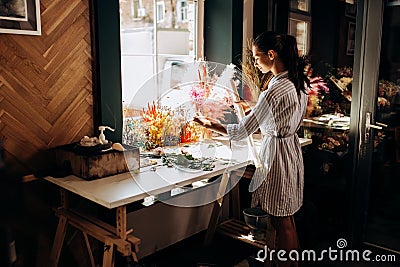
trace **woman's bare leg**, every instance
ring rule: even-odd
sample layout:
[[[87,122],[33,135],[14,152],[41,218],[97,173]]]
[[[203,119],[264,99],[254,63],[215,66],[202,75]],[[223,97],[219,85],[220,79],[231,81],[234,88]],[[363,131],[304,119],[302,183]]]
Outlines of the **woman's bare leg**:
[[[294,216],[281,217],[271,216],[271,221],[272,225],[275,229],[276,233],[276,244],[275,251],[284,250],[286,251],[284,258],[288,259],[287,261],[280,261],[278,267],[297,267],[299,262],[295,261],[290,261],[289,258],[289,253],[291,250],[295,250],[299,251],[299,245],[297,233],[295,225]]]

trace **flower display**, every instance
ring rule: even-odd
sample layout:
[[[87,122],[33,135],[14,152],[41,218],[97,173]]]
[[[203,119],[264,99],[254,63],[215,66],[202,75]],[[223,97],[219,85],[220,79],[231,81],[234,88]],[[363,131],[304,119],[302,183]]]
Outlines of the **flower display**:
[[[138,98],[130,104],[129,108],[136,112],[131,112],[126,106],[123,113],[133,117],[124,118],[123,142],[138,145],[147,150],[165,146],[175,146],[181,143],[194,142],[211,137],[211,131],[193,121],[193,116],[200,116],[209,117],[227,123],[235,118],[232,99],[236,98],[237,89],[247,85],[242,73],[233,64],[227,65],[199,60],[192,63],[178,65],[174,70],[168,70],[155,76],[143,86],[143,92],[137,94]],[[144,106],[141,104],[146,95],[152,98],[157,97],[158,99],[148,103]]]
[[[225,114],[230,110],[230,107],[233,103],[231,96],[231,92],[228,89],[224,88],[224,84],[220,84],[221,81],[230,81],[233,77],[233,67],[227,66],[219,77],[215,74],[211,74],[210,68],[205,61],[199,61],[198,77],[198,81],[195,81],[189,92],[190,97],[195,107],[197,113],[200,113],[202,116],[211,117],[219,120],[223,119]]]
[[[309,117],[313,117],[321,115],[323,110],[322,111],[322,106],[321,106],[326,94],[329,94],[329,89],[327,86],[326,82],[324,81],[322,77],[318,76],[319,77],[314,77],[310,78],[310,87],[311,87],[308,93],[308,104],[306,110],[306,116]]]
[[[199,140],[200,139],[201,131],[200,126],[193,122],[194,121],[189,121],[191,122],[187,122],[183,127],[180,136],[180,140],[182,143],[195,142]]]
[[[396,83],[385,80],[379,80],[378,87],[378,109],[382,109],[389,108],[391,104],[394,100],[396,95],[399,91],[400,86]]]
[[[163,133],[164,125],[168,125],[168,121],[172,118],[169,117],[172,115],[170,108],[166,107],[161,107],[153,101],[153,103],[148,105],[147,110],[143,109],[141,113],[142,120],[147,124],[147,136],[148,134],[147,142],[148,140],[147,147],[152,148],[158,147],[163,145]]]
[[[195,81],[189,93],[193,102],[200,105],[203,104],[204,100],[209,96],[211,89],[215,81],[216,77],[214,76],[210,77],[209,71],[207,66],[206,63],[200,62],[199,69],[197,70],[198,76],[198,81]]]
[[[147,128],[148,130],[147,124],[143,121],[141,117],[135,117],[131,116],[133,117],[128,117],[124,119],[123,126],[123,132],[122,137],[123,143],[128,145],[135,146],[140,147],[138,148],[144,149],[146,148],[147,140]]]
[[[318,149],[322,150],[322,149],[331,151],[336,152],[346,152],[348,148],[349,140],[347,131],[339,134],[333,134],[329,136],[328,135],[324,135],[319,142],[318,147]]]
[[[144,150],[148,150],[166,146],[174,146],[180,143],[198,141],[201,136],[201,131],[200,126],[189,120],[185,110],[181,108],[174,110],[166,106],[161,106],[154,101],[147,104],[147,108],[142,110],[139,117],[132,117],[124,119],[124,126],[123,137],[124,143],[140,147]]]
[[[306,117],[316,117],[325,114],[349,114],[351,97],[352,67],[334,67],[329,64],[325,63],[320,71],[312,68],[311,64],[306,65],[306,70],[305,70],[309,77],[311,90],[309,90],[308,104],[307,108]],[[308,62],[306,57],[305,60]]]
[[[353,76],[353,70],[352,68],[348,66],[343,66],[345,67],[338,67],[337,70],[337,77],[338,75],[339,79],[343,78],[351,78],[352,80]],[[343,79],[345,80],[347,79]]]

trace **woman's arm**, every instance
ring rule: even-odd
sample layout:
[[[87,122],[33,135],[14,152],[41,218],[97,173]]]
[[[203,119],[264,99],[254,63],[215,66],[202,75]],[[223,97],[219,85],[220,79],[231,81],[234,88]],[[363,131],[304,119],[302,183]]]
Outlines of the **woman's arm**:
[[[236,104],[241,106],[242,107],[245,114],[246,115],[248,115],[249,114],[256,104],[255,102],[252,102],[241,99],[240,101],[234,102]]]
[[[229,135],[230,138],[234,140],[241,140],[247,137],[255,132],[259,130],[259,128],[263,121],[272,116],[271,109],[271,105],[267,102],[272,100],[271,99],[267,100],[266,93],[262,93],[254,107],[250,109],[250,105],[244,101],[234,102],[240,105],[245,105],[245,108],[249,111],[247,115],[237,124],[228,124],[226,127],[217,120],[207,117],[195,117],[193,120],[206,128],[224,135]]]
[[[225,127],[218,121],[214,119],[207,117],[201,117],[195,116],[197,117],[194,117],[193,121],[200,124],[201,125],[206,128],[219,133],[223,135],[227,135],[227,131]]]

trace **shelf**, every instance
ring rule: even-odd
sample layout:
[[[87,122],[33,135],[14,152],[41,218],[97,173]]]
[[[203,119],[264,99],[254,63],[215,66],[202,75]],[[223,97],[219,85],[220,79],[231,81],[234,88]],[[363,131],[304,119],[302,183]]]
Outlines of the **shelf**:
[[[346,85],[344,84],[339,80],[333,76],[331,76],[330,79],[336,86],[341,92],[342,95],[350,102],[351,102],[351,91],[348,90]]]
[[[350,122],[348,125],[344,124],[335,124],[333,120],[330,124],[330,122],[322,121],[318,120],[318,118],[304,118],[302,124],[302,126],[311,128],[315,128],[328,129],[344,131],[349,130],[350,126]]]

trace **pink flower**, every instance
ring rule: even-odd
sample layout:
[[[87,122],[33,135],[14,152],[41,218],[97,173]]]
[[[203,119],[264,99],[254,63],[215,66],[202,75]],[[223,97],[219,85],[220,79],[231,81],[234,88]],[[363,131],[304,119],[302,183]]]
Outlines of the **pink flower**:
[[[206,91],[204,87],[204,85],[200,84],[196,84],[194,85],[193,85],[189,93],[191,98],[195,103],[196,104],[201,104],[204,100],[206,97]]]
[[[206,99],[202,104],[198,106],[199,110],[203,116],[213,118],[219,120],[223,120],[226,113],[227,113],[230,108],[231,107],[225,104],[225,103],[209,99]]]
[[[310,82],[311,90],[317,91],[318,92],[322,90],[324,90],[325,93],[329,93],[329,89],[326,84],[322,77],[312,77],[314,78],[310,78]]]

